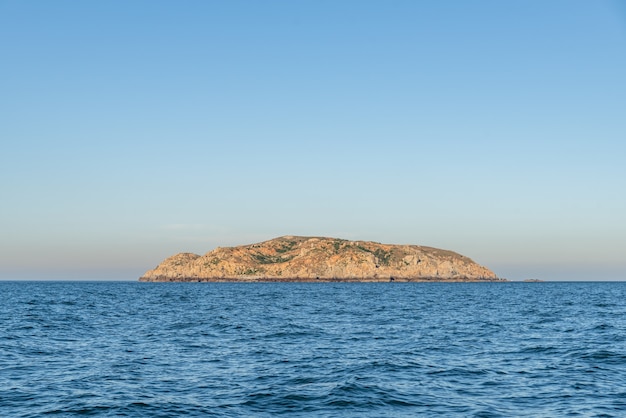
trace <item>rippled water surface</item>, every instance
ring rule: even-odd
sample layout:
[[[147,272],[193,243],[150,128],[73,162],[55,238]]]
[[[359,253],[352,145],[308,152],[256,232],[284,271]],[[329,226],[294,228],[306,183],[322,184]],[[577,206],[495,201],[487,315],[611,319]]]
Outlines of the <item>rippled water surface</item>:
[[[144,417],[199,416],[323,416],[384,417],[415,416],[538,417],[575,416],[626,417],[626,283],[384,283],[374,284],[284,283],[250,284],[216,283],[178,284],[99,282],[0,282],[0,417],[76,416],[80,415]]]

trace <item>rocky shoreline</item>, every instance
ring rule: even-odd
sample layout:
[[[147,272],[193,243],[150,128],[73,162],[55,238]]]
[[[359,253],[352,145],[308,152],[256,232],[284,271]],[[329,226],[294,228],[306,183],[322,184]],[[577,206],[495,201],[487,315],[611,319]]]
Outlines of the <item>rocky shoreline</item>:
[[[298,277],[288,278],[266,277],[244,278],[208,277],[199,278],[197,277],[178,277],[174,278],[166,276],[152,277],[148,280],[143,276],[138,281],[149,282],[198,282],[231,283],[235,282],[244,283],[270,283],[274,282],[329,283],[344,283],[391,282],[405,283],[410,282],[452,282],[456,283],[463,282],[505,282],[509,280],[501,278],[480,278],[480,279],[464,277],[460,278],[452,278],[448,279],[439,277],[428,277],[410,278],[402,277],[396,278],[392,277],[386,278],[377,277],[365,278],[304,278]]]

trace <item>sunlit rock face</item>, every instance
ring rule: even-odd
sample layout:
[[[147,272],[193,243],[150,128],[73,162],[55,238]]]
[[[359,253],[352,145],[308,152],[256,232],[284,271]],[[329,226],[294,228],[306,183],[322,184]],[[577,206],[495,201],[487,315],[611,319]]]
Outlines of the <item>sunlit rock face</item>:
[[[284,236],[260,243],[234,247],[219,247],[202,256],[189,253],[181,253],[166,259],[154,269],[146,272],[139,280],[151,282],[156,281],[356,281],[500,281],[491,270],[476,263],[469,258],[451,251],[415,245],[394,245],[363,241],[351,241],[333,238],[317,237]]]

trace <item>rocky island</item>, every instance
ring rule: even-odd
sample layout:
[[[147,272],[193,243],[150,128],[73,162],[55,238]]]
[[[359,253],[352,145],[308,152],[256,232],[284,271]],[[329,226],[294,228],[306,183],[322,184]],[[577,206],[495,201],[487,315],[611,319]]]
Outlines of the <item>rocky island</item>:
[[[139,280],[145,282],[345,282],[366,282],[469,281],[473,282],[502,281],[491,270],[476,263],[469,258],[451,251],[424,246],[383,244],[369,241],[350,241],[341,239],[322,237],[284,236],[260,243],[233,247],[216,248],[202,256],[190,253],[181,253],[166,259],[154,269],[146,272]]]

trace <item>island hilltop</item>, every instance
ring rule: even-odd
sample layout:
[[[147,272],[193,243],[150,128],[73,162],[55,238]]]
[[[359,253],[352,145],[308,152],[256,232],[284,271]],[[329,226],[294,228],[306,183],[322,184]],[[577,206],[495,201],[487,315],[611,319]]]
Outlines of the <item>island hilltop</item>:
[[[333,238],[318,237],[284,236],[260,243],[234,247],[219,247],[202,256],[190,253],[181,253],[166,259],[154,269],[146,272],[139,280],[146,282],[257,282],[273,281],[294,282],[362,282],[415,281],[502,281],[493,272],[466,257],[451,251],[415,245],[393,245],[364,241],[351,241]]]

